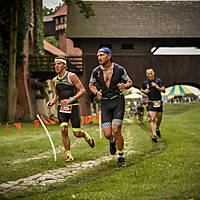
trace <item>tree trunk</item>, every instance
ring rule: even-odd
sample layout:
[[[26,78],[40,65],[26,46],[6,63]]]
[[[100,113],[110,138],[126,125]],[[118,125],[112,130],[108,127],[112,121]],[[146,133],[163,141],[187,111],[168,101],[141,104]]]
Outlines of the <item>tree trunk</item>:
[[[9,64],[8,83],[8,112],[7,117],[8,115],[8,121],[14,121],[15,114],[16,108],[17,95],[16,82],[16,63],[17,45],[17,28],[18,10],[18,0],[13,0],[11,4],[10,5],[10,29],[9,52]]]

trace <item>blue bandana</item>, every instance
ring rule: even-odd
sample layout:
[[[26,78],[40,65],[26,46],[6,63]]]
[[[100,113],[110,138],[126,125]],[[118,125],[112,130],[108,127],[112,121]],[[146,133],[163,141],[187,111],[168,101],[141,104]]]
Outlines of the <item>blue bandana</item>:
[[[103,52],[107,54],[110,54],[111,56],[112,53],[110,49],[106,47],[104,47],[100,48],[97,52]]]

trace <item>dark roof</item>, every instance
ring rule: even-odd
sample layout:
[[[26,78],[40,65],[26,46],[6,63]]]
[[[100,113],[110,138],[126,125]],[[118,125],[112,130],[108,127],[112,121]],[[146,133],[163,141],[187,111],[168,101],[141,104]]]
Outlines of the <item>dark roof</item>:
[[[173,37],[183,38],[200,37],[200,1],[144,1],[131,1],[92,1],[94,10],[96,11],[96,16],[86,19],[79,11],[78,6],[68,7],[67,22],[67,37],[72,38],[169,38]]]

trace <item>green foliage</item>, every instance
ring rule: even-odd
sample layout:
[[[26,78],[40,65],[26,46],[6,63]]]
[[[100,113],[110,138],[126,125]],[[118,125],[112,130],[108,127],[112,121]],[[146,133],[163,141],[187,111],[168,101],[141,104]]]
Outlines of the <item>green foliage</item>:
[[[81,13],[87,18],[91,17],[89,16],[94,16],[96,15],[94,9],[92,7],[92,3],[90,2],[88,2],[80,0],[65,0],[66,4],[70,6],[78,5],[78,6],[80,9],[80,13]]]
[[[80,0],[63,0],[66,4],[70,6],[77,5],[80,9],[80,13],[81,13],[87,18],[89,18],[91,16],[95,16],[95,12],[93,8],[92,7],[92,3],[90,2],[88,2]],[[44,6],[43,9],[43,16],[49,16],[54,14],[59,9],[61,5],[58,6],[57,5],[54,9],[52,8],[48,8]]]
[[[7,0],[9,1],[0,0],[0,4],[2,9],[0,13],[0,55],[2,55],[0,62],[0,98],[1,102],[0,103],[0,120],[5,119],[6,114],[7,96],[6,91],[8,78],[9,60],[9,40],[10,42],[9,35],[9,27],[11,18],[10,13],[10,9],[14,0]],[[30,23],[31,15],[31,0],[19,0],[18,3],[19,11],[18,15],[17,38],[17,54],[16,67],[22,66],[23,64],[24,57],[23,53],[25,37]],[[35,40],[35,49],[36,53],[41,55],[44,53],[43,42],[43,25],[42,4],[42,0],[33,0],[34,8],[34,19],[35,23],[34,27],[35,33],[34,32]]]
[[[43,17],[42,4],[42,0],[35,0],[34,3],[34,23],[35,21],[34,27],[35,25],[34,29],[35,35],[34,41],[35,49],[35,53],[39,55],[43,55],[44,53],[43,38],[44,40],[44,32]]]
[[[5,121],[6,117],[7,104],[7,100],[6,95],[7,97],[6,93],[7,95],[7,90],[8,84],[7,86],[7,81],[3,80],[0,80],[0,122]],[[1,69],[0,71],[1,73]]]
[[[48,8],[44,6],[43,9],[43,16],[49,16],[54,14],[54,9],[52,8]]]
[[[3,41],[2,42],[3,38],[1,36],[0,39],[0,53],[2,56],[0,62],[0,80],[7,81],[8,75],[8,66],[9,66],[8,62],[9,56],[7,55],[9,55],[7,51],[8,49],[9,48],[4,48],[4,44],[5,45]]]
[[[44,6],[43,9],[43,16],[50,16],[57,12],[57,11],[60,7],[62,5],[58,5],[60,6],[56,6],[55,8],[48,8]]]
[[[0,55],[2,55],[0,61],[0,101],[0,120],[5,120],[7,103],[7,87],[9,63],[9,40],[10,42],[9,33],[9,27],[11,18],[10,13],[10,8],[12,5],[12,1],[6,1],[0,0],[0,4],[2,9],[0,13],[0,27],[1,25],[0,32]],[[18,67],[22,65],[24,56],[23,55],[24,42],[29,23],[30,23],[31,9],[31,1],[29,0],[20,0],[19,2],[18,0],[19,6],[18,22],[17,31],[17,56],[16,67]]]
[[[48,36],[50,37],[45,37],[45,40],[56,47],[59,48],[59,41],[57,40],[56,39],[54,36]]]
[[[0,61],[0,80],[7,80],[8,69],[9,57],[9,35],[10,13],[10,6],[9,1],[2,1],[1,4],[4,9],[0,16],[0,27],[1,25],[0,34],[0,54],[4,56],[2,58]],[[17,49],[17,66],[19,66],[23,64],[23,53],[24,41],[25,37],[30,21],[31,10],[30,7],[30,1],[24,0],[20,1],[19,2],[19,7],[18,24]]]
[[[30,1],[24,0],[20,1],[19,2],[19,9],[18,22],[18,26],[17,43],[17,66],[19,66],[23,64],[24,54],[23,56],[24,43],[25,39],[29,24],[30,24],[31,10],[31,5]]]
[[[0,13],[0,49],[0,55],[2,55],[0,61],[0,80],[7,81],[8,75],[9,51],[8,47],[9,45],[9,14],[10,10],[9,9],[8,2],[6,1],[0,0],[0,5],[1,3],[2,10]]]

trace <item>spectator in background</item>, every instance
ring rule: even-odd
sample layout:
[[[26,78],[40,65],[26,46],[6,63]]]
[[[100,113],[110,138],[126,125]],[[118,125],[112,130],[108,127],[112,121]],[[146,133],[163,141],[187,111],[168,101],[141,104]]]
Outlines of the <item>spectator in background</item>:
[[[137,108],[138,122],[141,123],[143,123],[144,109],[143,105],[141,104],[143,103],[139,103],[137,107]]]

